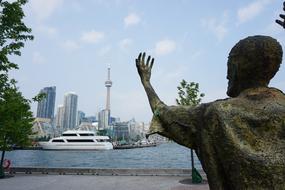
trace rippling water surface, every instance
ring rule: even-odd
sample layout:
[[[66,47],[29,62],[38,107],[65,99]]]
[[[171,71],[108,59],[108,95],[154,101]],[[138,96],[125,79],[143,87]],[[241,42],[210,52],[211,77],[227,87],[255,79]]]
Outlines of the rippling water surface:
[[[191,168],[191,164],[190,149],[186,148],[175,143],[166,143],[154,147],[130,149],[97,151],[61,151],[39,150],[16,150],[11,152],[7,152],[6,157],[11,160],[13,166],[22,166],[45,167],[79,167],[102,168]],[[195,155],[195,165],[197,169],[201,169],[201,166]]]

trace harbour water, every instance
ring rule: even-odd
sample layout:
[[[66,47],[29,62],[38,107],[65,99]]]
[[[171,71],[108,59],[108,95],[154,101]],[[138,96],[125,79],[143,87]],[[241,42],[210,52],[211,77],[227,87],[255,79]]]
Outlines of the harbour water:
[[[12,160],[12,166],[25,167],[77,167],[100,168],[150,168],[154,169],[163,168],[169,168],[186,169],[191,168],[191,164],[190,149],[186,148],[175,143],[165,143],[154,147],[130,149],[95,151],[58,151],[36,150],[15,150],[7,153],[6,158]],[[195,154],[194,158],[195,160],[195,166],[198,170],[202,168]]]

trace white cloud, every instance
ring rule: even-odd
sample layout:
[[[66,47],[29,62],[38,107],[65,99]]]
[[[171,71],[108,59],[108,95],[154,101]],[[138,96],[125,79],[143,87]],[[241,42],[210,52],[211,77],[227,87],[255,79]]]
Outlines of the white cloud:
[[[81,4],[79,4],[81,3],[77,1],[73,1],[72,3],[71,1],[71,6],[74,11],[78,12],[82,12],[83,10],[83,8]]]
[[[56,9],[62,5],[63,1],[64,0],[31,0],[30,3],[31,9],[32,11],[35,15],[37,19],[42,20],[46,19],[51,16]]]
[[[100,32],[92,30],[92,31],[82,33],[82,34],[79,40],[68,40],[64,41],[61,45],[61,47],[68,51],[72,51],[76,50],[80,48],[85,44],[83,43],[96,43],[103,39],[105,35],[104,34],[103,32]],[[110,48],[107,48],[105,47],[101,49],[98,54],[102,55],[106,54],[107,50],[108,52]]]
[[[108,45],[106,46],[105,46],[98,50],[100,51],[97,51],[97,55],[101,56],[105,56],[106,55],[111,51],[112,47]]]
[[[221,40],[225,37],[228,32],[228,27],[227,29],[226,25],[228,18],[227,12],[224,12],[222,19],[211,18],[205,19],[202,20],[202,26],[203,26],[213,33],[219,40]]]
[[[157,72],[153,74],[153,81],[160,81],[160,80],[162,77],[165,85],[170,85],[168,84],[175,82],[173,81],[180,80],[184,75],[187,70],[187,68],[185,66],[178,64],[173,63],[173,65],[176,65],[175,68],[172,69],[170,73],[169,70],[161,69],[157,71]]]
[[[81,41],[88,43],[96,43],[104,38],[105,34],[102,32],[100,32],[94,30],[87,32],[83,33],[81,37]]]
[[[131,13],[126,17],[124,18],[124,22],[126,27],[133,25],[134,25],[138,24],[141,20],[139,16],[135,13]]]
[[[76,50],[80,48],[80,46],[77,42],[70,40],[66,40],[66,41],[61,44],[61,45],[64,49],[68,51],[72,51]]]
[[[273,0],[258,0],[256,1],[251,3],[246,6],[241,8],[237,11],[238,23],[239,24],[241,24],[253,19],[255,17],[259,15],[267,4],[271,2]]]
[[[124,39],[119,42],[119,45],[120,49],[125,51],[129,49],[133,43],[133,40],[128,38]]]
[[[195,60],[201,57],[202,55],[203,57],[204,52],[202,50],[198,50],[194,52],[191,54],[191,60]]]
[[[33,55],[33,60],[32,60],[34,64],[44,64],[46,61],[44,57],[38,52],[34,52]]]
[[[169,40],[165,39],[167,40],[163,40],[156,43],[155,48],[155,53],[158,55],[164,55],[168,54],[172,52],[176,49],[176,43],[173,41]]]
[[[37,27],[37,31],[39,31],[39,32],[49,36],[49,37],[53,37],[57,35],[57,29],[53,27],[42,25],[41,25]]]

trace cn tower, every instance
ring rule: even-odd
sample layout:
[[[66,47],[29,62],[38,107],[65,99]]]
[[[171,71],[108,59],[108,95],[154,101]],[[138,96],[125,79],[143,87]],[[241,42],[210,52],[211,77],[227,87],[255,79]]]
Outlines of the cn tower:
[[[107,89],[107,93],[106,106],[106,110],[108,110],[110,115],[110,89],[112,85],[112,81],[110,79],[110,68],[108,68],[108,76],[106,81],[105,82],[105,86]]]

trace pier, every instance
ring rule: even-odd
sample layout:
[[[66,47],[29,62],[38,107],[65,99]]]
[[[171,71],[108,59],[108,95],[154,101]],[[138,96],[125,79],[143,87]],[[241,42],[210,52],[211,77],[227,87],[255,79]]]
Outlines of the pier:
[[[126,149],[141,148],[154,147],[158,145],[154,143],[149,143],[151,144],[144,144],[130,145],[132,144],[124,145],[116,145],[112,148],[117,149]]]

